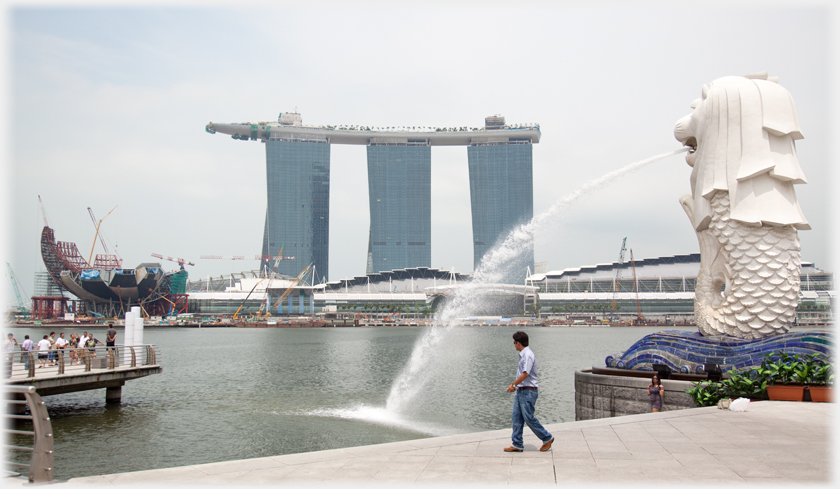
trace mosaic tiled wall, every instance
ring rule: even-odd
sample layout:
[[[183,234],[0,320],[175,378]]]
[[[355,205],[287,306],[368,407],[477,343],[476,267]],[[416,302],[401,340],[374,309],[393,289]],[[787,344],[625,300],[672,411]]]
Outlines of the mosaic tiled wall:
[[[781,352],[803,356],[818,353],[831,359],[834,348],[833,335],[827,331],[812,331],[790,332],[783,335],[755,340],[749,340],[723,336],[703,337],[699,332],[663,331],[646,336],[631,346],[627,351],[605,357],[606,367],[633,370],[652,370],[652,364],[662,364],[669,366],[674,372],[703,374],[705,362],[719,364],[722,371],[741,370],[760,365],[767,355]]]

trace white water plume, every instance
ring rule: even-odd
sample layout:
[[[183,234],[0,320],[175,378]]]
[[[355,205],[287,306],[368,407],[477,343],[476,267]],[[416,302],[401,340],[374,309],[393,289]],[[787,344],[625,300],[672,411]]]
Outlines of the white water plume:
[[[548,209],[512,231],[485,254],[474,273],[471,281],[460,285],[448,299],[444,306],[436,315],[434,323],[416,343],[409,361],[393,384],[386,403],[386,411],[403,412],[431,379],[432,375],[428,367],[439,344],[459,318],[468,316],[481,299],[480,287],[500,282],[512,266],[516,265],[518,256],[532,245],[535,231],[555,224],[560,213],[582,197],[623,175],[630,173],[651,163],[689,150],[689,148],[682,148],[677,150],[635,162],[588,182],[576,191],[561,198]]]

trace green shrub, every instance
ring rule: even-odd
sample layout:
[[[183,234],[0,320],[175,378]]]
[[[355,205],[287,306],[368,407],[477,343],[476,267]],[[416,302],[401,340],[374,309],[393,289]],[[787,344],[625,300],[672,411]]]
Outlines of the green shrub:
[[[715,405],[722,399],[743,397],[753,399],[761,399],[765,396],[767,386],[778,384],[789,384],[796,383],[801,384],[826,385],[833,382],[834,376],[832,365],[828,362],[822,354],[814,353],[801,360],[798,354],[790,355],[783,352],[767,355],[760,366],[749,369],[736,373],[731,373],[729,377],[718,382],[692,382],[693,386],[686,391],[692,398],[697,406],[708,406]]]

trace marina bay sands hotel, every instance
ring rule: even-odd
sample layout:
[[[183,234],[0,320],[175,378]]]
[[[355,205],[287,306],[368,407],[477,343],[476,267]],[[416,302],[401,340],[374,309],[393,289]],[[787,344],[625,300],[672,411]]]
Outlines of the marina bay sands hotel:
[[[283,254],[296,259],[280,261],[278,272],[294,277],[311,262],[322,277],[329,271],[330,144],[367,145],[370,222],[366,273],[431,266],[431,146],[467,146],[474,255],[474,266],[478,265],[486,252],[512,229],[533,217],[532,145],[540,140],[539,125],[507,125],[501,116],[487,117],[482,128],[377,128],[354,126],[305,126],[299,113],[281,113],[278,122],[207,124],[206,132],[227,134],[238,140],[262,141],[266,146],[267,204],[262,254],[276,256],[283,245]],[[511,270],[518,271],[505,278],[505,282],[523,284],[527,267],[534,271],[533,243]]]

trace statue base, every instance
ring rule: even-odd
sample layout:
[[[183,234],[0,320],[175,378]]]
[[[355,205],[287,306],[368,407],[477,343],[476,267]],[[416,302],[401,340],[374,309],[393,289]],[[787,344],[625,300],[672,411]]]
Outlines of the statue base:
[[[605,361],[606,367],[630,370],[653,371],[653,365],[667,365],[672,371],[687,374],[705,374],[704,364],[718,364],[722,372],[735,372],[759,366],[768,355],[781,352],[791,355],[797,354],[801,357],[818,353],[830,359],[834,348],[833,335],[827,331],[812,330],[788,333],[761,339],[743,339],[725,336],[703,336],[698,332],[662,331],[645,336],[624,352],[606,357]]]

